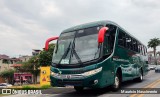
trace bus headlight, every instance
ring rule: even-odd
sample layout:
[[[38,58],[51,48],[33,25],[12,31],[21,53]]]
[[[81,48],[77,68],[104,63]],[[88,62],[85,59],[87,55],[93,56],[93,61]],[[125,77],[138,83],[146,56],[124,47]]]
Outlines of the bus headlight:
[[[101,71],[102,69],[102,67],[96,69],[89,71],[88,71],[84,73],[82,73],[82,75],[87,76],[93,75]]]
[[[56,76],[58,74],[53,72],[51,71],[50,71],[50,75],[52,76]]]

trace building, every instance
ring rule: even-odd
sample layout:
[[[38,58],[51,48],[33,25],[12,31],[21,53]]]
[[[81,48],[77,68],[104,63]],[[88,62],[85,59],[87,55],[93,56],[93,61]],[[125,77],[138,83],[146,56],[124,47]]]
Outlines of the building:
[[[148,60],[149,64],[155,64],[155,60],[157,60],[157,64],[160,64],[160,51],[156,52],[156,59],[154,56],[154,52],[153,51],[149,51],[147,52],[148,56]]]
[[[18,60],[14,58],[10,58],[9,56],[5,55],[0,55],[0,72],[5,71],[3,70],[13,69],[13,67],[10,67],[18,61]]]
[[[35,49],[31,49],[33,50],[32,53],[33,56],[40,54],[41,50]]]
[[[20,59],[18,58],[11,58],[8,56],[4,54],[0,54],[0,72],[2,72],[6,70],[14,69],[14,67],[12,67],[12,65],[18,62],[20,62]],[[8,82],[7,81],[7,80],[1,77],[0,78],[0,83]]]
[[[21,62],[26,62],[33,56],[23,55],[25,56],[20,56],[19,58]]]

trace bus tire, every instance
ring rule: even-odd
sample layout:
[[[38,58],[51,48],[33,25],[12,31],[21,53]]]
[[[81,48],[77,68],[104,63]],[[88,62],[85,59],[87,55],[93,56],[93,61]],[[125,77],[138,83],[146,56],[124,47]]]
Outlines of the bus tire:
[[[74,86],[74,89],[78,92],[80,92],[84,90],[84,87],[80,86]]]
[[[143,71],[141,69],[140,75],[137,79],[138,82],[142,82],[143,80]]]
[[[114,83],[111,87],[113,92],[114,90],[114,92],[118,91],[121,86],[121,79],[119,74],[117,73],[114,79]]]

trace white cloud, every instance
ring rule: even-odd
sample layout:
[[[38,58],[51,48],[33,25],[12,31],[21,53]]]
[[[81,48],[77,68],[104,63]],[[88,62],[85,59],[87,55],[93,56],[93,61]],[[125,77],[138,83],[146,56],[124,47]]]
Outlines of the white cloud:
[[[159,16],[160,18],[160,1],[156,0],[120,0],[122,1],[116,0],[16,0],[12,1],[8,0],[0,0],[0,37],[1,35],[0,42],[1,47],[0,50],[0,54],[7,54],[11,56],[22,54],[31,54],[32,49],[43,49],[45,41],[48,37],[57,36],[59,35],[61,31],[69,27],[89,22],[101,20],[111,20],[117,23],[129,32],[136,37],[146,45],[150,39],[155,37],[160,38],[160,31],[159,27],[160,23]]]
[[[59,9],[54,3],[55,2],[44,1],[40,2],[42,3],[42,9],[40,13],[43,17],[47,18],[53,16],[57,16],[55,17],[62,16],[62,13]]]

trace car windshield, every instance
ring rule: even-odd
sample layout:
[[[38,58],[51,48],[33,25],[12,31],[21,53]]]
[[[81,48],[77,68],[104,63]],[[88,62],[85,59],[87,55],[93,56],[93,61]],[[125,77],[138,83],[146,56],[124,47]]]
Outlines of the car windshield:
[[[84,62],[96,59],[99,57],[100,49],[98,47],[98,40],[97,42],[98,36],[98,32],[101,27],[97,26],[99,27],[93,27],[79,30],[71,32],[61,34],[57,43],[56,49],[54,51],[53,58],[52,62],[54,63],[67,64],[76,64],[82,62]]]

